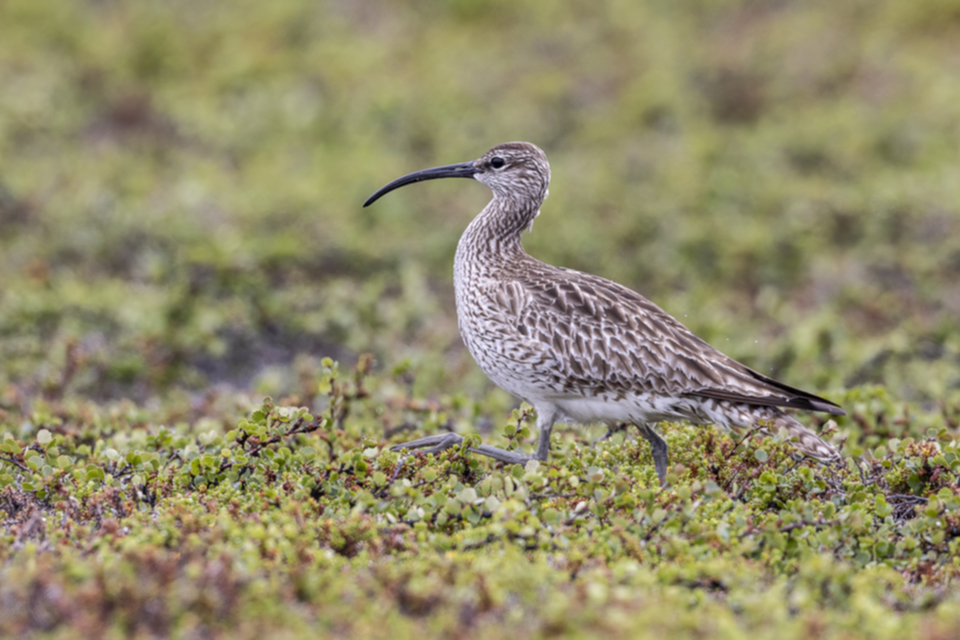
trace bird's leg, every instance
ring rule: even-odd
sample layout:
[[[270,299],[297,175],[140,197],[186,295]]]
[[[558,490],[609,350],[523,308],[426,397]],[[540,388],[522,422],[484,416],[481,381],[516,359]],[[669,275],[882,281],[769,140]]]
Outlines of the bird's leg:
[[[545,406],[535,407],[537,412],[537,425],[539,432],[538,446],[534,458],[541,462],[547,462],[549,457],[550,441],[553,426],[559,416],[559,411],[554,407],[549,405]]]
[[[659,478],[661,487],[666,485],[666,472],[668,461],[668,447],[666,441],[657,433],[652,425],[646,424],[638,424],[636,425],[643,436],[651,444],[652,454],[656,472]]]
[[[438,453],[452,447],[457,446],[463,441],[463,437],[453,433],[443,433],[429,436],[391,446],[391,450],[398,451],[405,449],[420,449],[430,447],[423,452],[425,453]]]
[[[549,456],[550,440],[552,429],[552,422],[544,426],[541,426],[537,450],[535,456],[538,461],[545,462],[547,461]]]
[[[424,453],[435,454],[459,445],[463,442],[463,437],[454,433],[446,433],[426,437],[392,446],[390,450],[397,451],[405,449],[424,449]],[[481,444],[477,447],[469,447],[469,451],[483,455],[508,464],[524,464],[533,457],[520,453],[512,452],[488,445]]]
[[[524,465],[530,460],[535,459],[541,462],[547,462],[549,455],[550,439],[552,428],[557,416],[556,411],[551,410],[537,411],[537,424],[540,431],[538,445],[535,455],[531,456],[518,452],[513,452],[483,444],[468,449],[472,452],[480,454],[508,464],[519,464]],[[459,446],[463,441],[463,437],[454,433],[446,433],[429,436],[392,446],[391,450],[397,451],[405,449],[424,449],[424,453],[436,454],[454,446]]]

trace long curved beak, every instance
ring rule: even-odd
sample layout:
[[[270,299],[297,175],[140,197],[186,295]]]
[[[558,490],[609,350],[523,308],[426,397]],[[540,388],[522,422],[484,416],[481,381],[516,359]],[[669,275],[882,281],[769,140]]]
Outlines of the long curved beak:
[[[473,161],[469,162],[435,167],[414,172],[401,177],[380,188],[365,201],[363,206],[367,207],[387,193],[400,187],[417,182],[443,178],[473,178],[477,171]]]

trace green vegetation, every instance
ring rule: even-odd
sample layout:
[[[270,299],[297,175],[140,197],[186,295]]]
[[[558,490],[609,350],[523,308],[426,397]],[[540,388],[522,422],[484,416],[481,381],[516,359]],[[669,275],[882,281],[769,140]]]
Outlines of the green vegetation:
[[[955,0],[814,2],[444,1],[248,2],[6,0],[0,8],[0,635],[24,637],[548,637],[952,638],[960,618],[955,588],[960,534],[960,108],[960,5]],[[458,235],[487,199],[485,188],[462,181],[409,187],[364,210],[359,205],[377,187],[410,170],[475,158],[495,143],[517,139],[539,143],[553,162],[552,194],[525,246],[540,259],[610,277],[645,294],[722,350],[765,373],[841,402],[850,415],[820,426],[851,458],[837,471],[795,459],[780,438],[738,440],[712,429],[663,425],[671,451],[670,488],[659,493],[646,441],[596,428],[557,430],[550,464],[507,469],[454,452],[403,459],[388,444],[449,428],[501,446],[532,447],[531,413],[487,381],[458,341],[450,269]]]
[[[3,439],[0,505],[8,524],[0,537],[0,632],[19,637],[29,631],[84,637],[169,635],[292,636],[321,633],[360,637],[554,635],[634,637],[640,628],[653,636],[867,637],[898,638],[951,633],[960,615],[960,602],[950,586],[959,561],[960,497],[956,494],[960,449],[946,430],[889,439],[865,457],[860,470],[826,470],[793,458],[790,445],[775,438],[735,441],[712,430],[679,425],[666,431],[674,456],[669,490],[660,492],[645,440],[620,442],[620,434],[591,447],[601,431],[568,430],[558,436],[552,464],[498,469],[454,449],[438,457],[402,456],[386,448],[388,436],[411,429],[470,429],[478,407],[460,400],[429,401],[407,395],[403,383],[387,376],[368,378],[368,359],[346,377],[329,361],[304,383],[322,393],[311,401],[324,409],[316,414],[267,402],[233,425],[236,402],[222,403],[194,422],[169,415],[150,425],[151,413],[127,404],[62,403],[40,407],[15,435]],[[874,441],[894,409],[882,395],[845,399],[864,429],[857,440]],[[489,437],[503,446],[530,445],[529,410],[523,407]]]

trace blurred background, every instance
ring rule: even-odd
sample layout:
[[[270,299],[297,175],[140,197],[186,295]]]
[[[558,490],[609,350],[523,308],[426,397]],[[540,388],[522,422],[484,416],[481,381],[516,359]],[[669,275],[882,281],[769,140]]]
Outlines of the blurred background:
[[[538,259],[611,278],[646,295],[724,352],[769,375],[837,399],[884,385],[893,397],[934,413],[960,404],[960,3],[956,0],[823,2],[804,0],[701,1],[359,0],[249,2],[4,0],[0,13],[0,406],[15,407],[33,398],[152,399],[222,387],[276,395],[293,393],[325,355],[350,365],[368,351],[381,371],[404,377],[419,393],[499,398],[459,341],[453,297],[452,260],[459,234],[490,197],[483,185],[451,180],[407,187],[363,210],[362,201],[379,186],[409,171],[476,158],[498,142],[527,139],[545,149],[554,170],[550,196],[525,247]]]

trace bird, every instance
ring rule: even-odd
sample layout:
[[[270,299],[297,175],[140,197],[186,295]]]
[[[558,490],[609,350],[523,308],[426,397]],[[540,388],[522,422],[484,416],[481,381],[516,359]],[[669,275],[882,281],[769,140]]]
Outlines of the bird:
[[[499,387],[534,407],[539,437],[535,453],[527,454],[482,444],[469,450],[508,464],[526,464],[529,460],[548,461],[551,431],[556,423],[635,425],[650,444],[659,484],[665,487],[669,446],[656,429],[657,423],[683,421],[699,425],[715,425],[730,431],[784,429],[797,451],[823,463],[838,464],[841,453],[787,413],[788,408],[845,416],[839,404],[767,377],[715,349],[654,303],[633,290],[602,277],[541,262],[525,252],[520,236],[531,229],[549,192],[550,166],[544,151],[530,142],[509,142],[495,146],[476,160],[415,171],[384,185],[364,202],[366,208],[392,190],[417,182],[448,178],[469,178],[481,182],[493,192],[493,198],[469,224],[458,243],[454,263],[454,286],[459,329],[464,343],[483,372]],[[394,445],[393,451],[421,449],[434,454],[464,442],[460,434],[444,433]]]

